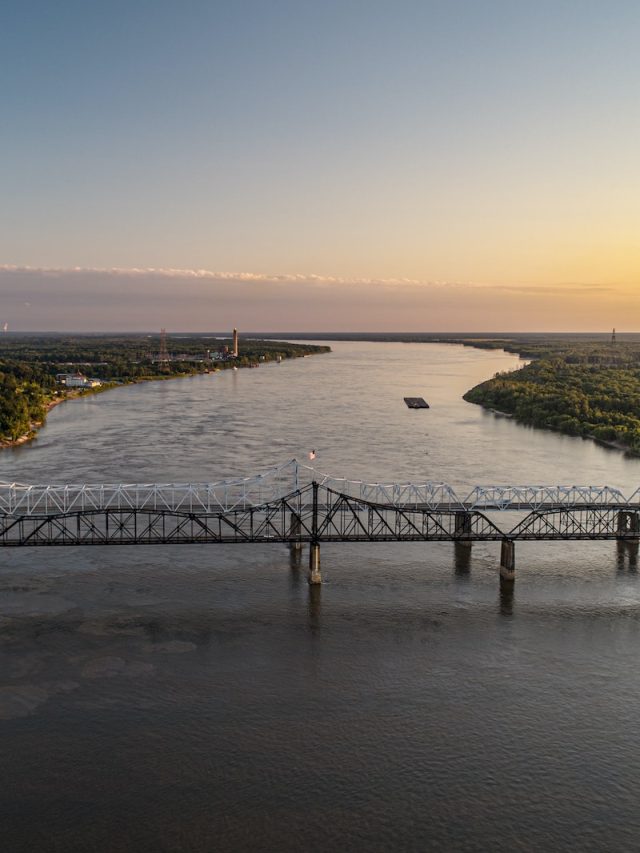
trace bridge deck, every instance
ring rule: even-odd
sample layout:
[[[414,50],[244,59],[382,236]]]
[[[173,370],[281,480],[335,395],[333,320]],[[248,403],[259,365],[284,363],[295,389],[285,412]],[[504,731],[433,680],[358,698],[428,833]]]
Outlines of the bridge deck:
[[[640,527],[640,488],[628,496],[609,486],[547,486],[541,485],[475,486],[462,498],[446,483],[401,484],[367,483],[333,478],[293,461],[258,477],[201,484],[0,485],[0,546],[99,544],[126,544],[278,542],[303,543],[338,542],[552,540],[637,539]],[[508,525],[495,519],[510,517]]]

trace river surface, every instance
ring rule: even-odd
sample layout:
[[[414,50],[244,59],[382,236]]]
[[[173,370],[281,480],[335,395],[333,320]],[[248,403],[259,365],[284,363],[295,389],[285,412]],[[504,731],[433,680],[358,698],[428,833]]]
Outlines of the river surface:
[[[640,586],[633,559],[613,543],[588,543],[518,543],[515,595],[501,599],[497,571],[499,544],[475,544],[468,566],[448,544],[322,545],[323,587],[309,591],[304,562],[297,566],[283,545],[20,549],[0,554],[0,823],[2,851],[75,853],[259,851],[628,851],[640,849],[638,708],[640,696]],[[200,482],[259,472],[315,448],[320,471],[370,481],[447,481],[460,488],[478,483],[610,484],[631,493],[640,483],[640,462],[590,442],[523,427],[462,401],[461,393],[483,379],[519,365],[512,355],[448,345],[336,342],[332,353],[249,370],[125,387],[57,407],[34,443],[0,453],[0,480],[24,482]],[[408,411],[402,396],[425,396],[429,411]]]

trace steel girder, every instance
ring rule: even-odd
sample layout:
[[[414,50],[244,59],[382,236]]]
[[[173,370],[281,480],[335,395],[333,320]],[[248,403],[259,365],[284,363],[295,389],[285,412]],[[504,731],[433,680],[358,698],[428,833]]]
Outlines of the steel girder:
[[[619,539],[634,540],[638,538],[638,512],[623,510],[618,506],[596,506],[591,507],[579,506],[568,508],[545,510],[537,510],[530,513],[506,535],[514,540],[596,540]]]
[[[467,513],[454,510],[409,509],[363,501],[316,484],[311,484],[281,499],[260,506],[216,512],[190,511],[146,508],[110,508],[14,515],[0,514],[0,546],[145,544],[343,541],[454,541],[481,539],[489,540],[502,539],[504,534],[482,514],[475,511]]]
[[[447,504],[438,507],[397,505],[367,501],[314,482],[287,495],[260,505],[215,511],[142,507],[87,508],[43,513],[0,513],[0,546],[214,543],[451,541],[457,542],[517,540],[638,539],[640,526],[640,511],[617,504],[584,506],[581,502],[571,507],[537,507],[513,528],[504,531],[479,510]]]

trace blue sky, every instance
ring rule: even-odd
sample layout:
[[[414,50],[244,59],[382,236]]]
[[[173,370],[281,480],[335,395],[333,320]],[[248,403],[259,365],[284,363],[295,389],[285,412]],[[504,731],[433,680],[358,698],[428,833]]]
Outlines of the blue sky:
[[[27,267],[46,328],[46,294],[63,279],[89,297],[96,269],[121,270],[129,288],[143,279],[130,268],[260,274],[266,306],[277,276],[297,276],[301,306],[314,275],[336,284],[331,298],[338,304],[348,282],[412,280],[417,302],[383,284],[393,305],[395,328],[430,328],[428,314],[416,317],[416,308],[450,284],[452,294],[484,286],[488,314],[501,308],[493,294],[501,287],[539,288],[540,305],[561,289],[563,310],[552,321],[570,329],[579,288],[593,288],[592,312],[582,309],[580,327],[591,328],[610,305],[613,326],[620,307],[637,286],[640,268],[639,61],[640,4],[581,2],[304,2],[36,2],[4,3],[0,17],[2,202],[0,217],[0,319],[28,329],[36,312],[2,298],[16,267]],[[317,322],[308,312],[283,316],[275,311],[270,320],[290,329]],[[363,321],[366,328],[379,328],[383,318],[349,312],[337,314],[343,328]],[[452,296],[449,316],[443,306],[439,322],[459,330],[461,303]],[[239,279],[237,304],[229,308],[242,325],[245,295]],[[524,302],[492,327],[518,323]],[[200,312],[181,316],[184,327],[200,323]],[[211,277],[201,279],[203,300],[211,290]],[[83,280],[63,271],[73,268],[89,271]],[[624,319],[640,324],[640,309]],[[113,328],[119,314],[102,316]]]

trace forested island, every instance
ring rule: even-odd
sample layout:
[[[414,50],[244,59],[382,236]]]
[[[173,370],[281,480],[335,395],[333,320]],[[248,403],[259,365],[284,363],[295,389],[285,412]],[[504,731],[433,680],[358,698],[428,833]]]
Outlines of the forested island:
[[[171,335],[163,343],[159,335],[87,335],[23,334],[12,333],[0,335],[0,446],[9,446],[28,440],[45,421],[47,412],[52,406],[68,398],[107,389],[115,386],[139,381],[167,379],[242,367],[255,367],[265,362],[277,361],[330,351],[330,347],[241,337],[238,357],[233,356],[233,341],[210,335]],[[73,374],[87,377],[87,387],[66,387],[59,377]]]
[[[635,454],[640,454],[640,343],[636,341],[612,342],[582,340],[524,338],[509,340],[466,340],[468,344],[485,348],[497,346],[533,360],[517,371],[499,374],[473,388],[464,395],[465,400],[512,416],[521,423],[554,430],[571,435],[595,439]]]

